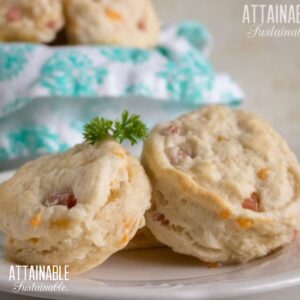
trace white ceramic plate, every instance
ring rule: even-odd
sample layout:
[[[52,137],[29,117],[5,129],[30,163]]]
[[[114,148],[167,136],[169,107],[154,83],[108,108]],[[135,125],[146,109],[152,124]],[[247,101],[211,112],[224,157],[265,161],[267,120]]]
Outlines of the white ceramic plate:
[[[236,297],[290,287],[300,284],[300,239],[298,238],[291,246],[266,257],[241,266],[237,266],[213,268],[208,268],[202,265],[196,259],[174,253],[167,248],[133,251],[124,251],[116,254],[102,265],[78,277],[71,278],[66,284],[68,291],[56,293],[50,292],[26,292],[22,294],[38,297],[69,299],[164,299],[216,299]],[[3,244],[1,241],[0,256],[0,290],[12,293],[15,282],[9,280],[9,268],[11,263],[5,260],[3,253]],[[0,173],[0,183],[11,176],[11,172]]]

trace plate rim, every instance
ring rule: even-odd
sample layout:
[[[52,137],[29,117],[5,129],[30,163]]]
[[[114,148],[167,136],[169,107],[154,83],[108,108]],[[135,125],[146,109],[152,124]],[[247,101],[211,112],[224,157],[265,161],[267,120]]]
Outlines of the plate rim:
[[[203,283],[190,283],[180,282],[180,279],[171,281],[163,280],[159,280],[155,285],[151,281],[143,280],[139,286],[129,286],[123,285],[115,286],[109,285],[109,281],[105,280],[103,282],[92,279],[82,278],[78,276],[70,278],[70,281],[63,283],[68,287],[68,291],[62,292],[52,292],[48,291],[40,292],[24,292],[17,293],[13,292],[14,282],[8,280],[8,275],[0,271],[0,291],[12,294],[42,298],[55,299],[87,299],[91,300],[98,299],[103,299],[107,300],[118,299],[128,300],[147,299],[155,300],[162,299],[195,299],[199,300],[210,299],[218,299],[250,295],[269,292],[300,285],[300,268],[296,268],[291,270],[274,273],[257,278],[239,279],[231,280],[227,281],[223,279],[216,282],[212,281]],[[0,172],[0,182],[12,175],[15,170]],[[0,261],[0,266],[4,263]]]
[[[26,292],[14,293],[12,289],[14,285],[7,278],[3,278],[4,274],[0,274],[0,290],[7,293],[19,295],[53,299],[103,299],[107,300],[118,299],[150,299],[154,300],[163,299],[197,299],[201,300],[208,299],[218,299],[250,295],[269,292],[300,285],[300,269],[298,269],[267,276],[265,278],[253,279],[244,281],[242,280],[230,282],[211,282],[199,285],[175,284],[161,283],[163,284],[155,286],[151,285],[145,285],[138,287],[121,286],[117,287],[103,285],[99,282],[92,280],[78,277],[70,278],[70,280],[66,285],[69,291],[63,292]],[[93,284],[80,286],[85,282]]]

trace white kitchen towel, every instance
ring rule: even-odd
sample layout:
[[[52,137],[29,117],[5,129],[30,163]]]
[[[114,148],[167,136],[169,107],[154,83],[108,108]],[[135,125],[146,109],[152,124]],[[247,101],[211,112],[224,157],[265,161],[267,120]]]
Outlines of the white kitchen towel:
[[[188,106],[195,106],[214,103],[236,105],[241,102],[243,95],[239,87],[228,75],[216,73],[207,58],[212,45],[210,37],[205,28],[199,24],[191,21],[187,21],[167,26],[162,30],[159,45],[151,50],[130,48],[95,46],[73,46],[53,47],[44,45],[22,44],[0,44],[0,160],[8,160],[38,154],[51,153],[64,150],[78,141],[78,134],[82,128],[75,125],[87,120],[93,112],[87,110],[92,104],[99,103],[99,109],[94,110],[94,115],[101,114],[101,108],[104,99],[111,104],[112,109],[116,105],[112,98],[142,96],[149,101],[156,101],[162,104],[178,103]],[[80,117],[69,108],[68,114],[61,118],[60,112],[64,110],[63,105],[71,100],[85,115],[81,113]],[[58,112],[57,99],[60,99]]]

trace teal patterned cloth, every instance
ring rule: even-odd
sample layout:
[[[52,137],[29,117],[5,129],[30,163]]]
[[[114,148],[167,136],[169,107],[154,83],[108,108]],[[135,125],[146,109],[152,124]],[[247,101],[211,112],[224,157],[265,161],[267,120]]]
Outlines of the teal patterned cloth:
[[[211,38],[205,29],[198,23],[187,21],[167,26],[162,32],[159,44],[155,49],[149,50],[114,47],[92,46],[62,47],[50,47],[42,45],[20,44],[0,44],[0,161],[62,151],[81,140],[81,132],[83,123],[93,116],[105,114],[114,117],[126,101],[119,98],[136,97],[135,103],[128,104],[127,108],[143,114],[144,108],[139,106],[146,99],[161,110],[168,112],[174,107],[182,105],[188,109],[196,106],[214,103],[236,105],[241,102],[243,95],[239,87],[228,75],[216,73],[207,58],[211,45]],[[149,124],[154,121],[156,117],[150,117]]]

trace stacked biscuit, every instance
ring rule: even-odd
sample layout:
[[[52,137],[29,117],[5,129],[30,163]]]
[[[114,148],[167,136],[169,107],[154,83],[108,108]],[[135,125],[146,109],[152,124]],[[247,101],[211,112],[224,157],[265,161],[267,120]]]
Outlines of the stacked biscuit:
[[[151,1],[149,0],[37,0],[2,0],[0,3],[0,41],[17,41],[49,43],[54,41],[61,30],[65,26],[68,42],[78,44],[105,44],[138,47],[150,47],[155,45],[157,41],[159,32],[159,24],[157,16]]]
[[[207,262],[246,262],[254,258],[268,254],[272,250],[291,242],[300,226],[300,172],[297,160],[285,142],[268,124],[247,112],[217,106],[203,109],[183,116],[169,123],[156,126],[145,143],[143,154],[143,163],[152,182],[153,189],[152,208],[146,215],[148,226],[157,238],[178,252],[195,256]]]
[[[116,142],[108,139],[93,145],[85,143],[76,146],[65,153],[44,157],[26,164],[8,181],[0,186],[0,228],[7,236],[7,254],[16,262],[30,264],[55,264],[70,265],[72,273],[79,273],[100,264],[115,252],[124,248],[144,223],[144,213],[147,226],[158,240],[177,252],[194,256],[206,262],[217,263],[244,263],[254,258],[263,256],[278,248],[292,242],[300,226],[300,169],[296,158],[282,138],[267,124],[250,113],[218,106],[211,106],[185,115],[166,124],[160,124],[155,127],[145,142],[141,163],[130,155]]]
[[[54,40],[58,31],[60,31],[64,24],[64,20],[62,6],[62,2],[59,0],[2,0],[0,3],[0,41],[6,41],[10,42],[14,41],[37,42],[49,42]]]
[[[0,187],[1,216],[5,217],[1,221],[1,229],[6,233],[8,256],[15,261],[28,264],[69,265],[72,273],[79,273],[89,269],[101,263],[113,253],[125,247],[135,234],[138,229],[144,225],[144,212],[149,208],[151,189],[149,181],[138,160],[129,155],[117,142],[106,140],[93,146],[86,143],[76,146],[65,153],[50,156],[46,156],[25,165],[8,181]]]

